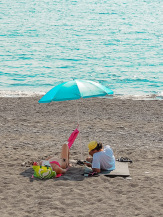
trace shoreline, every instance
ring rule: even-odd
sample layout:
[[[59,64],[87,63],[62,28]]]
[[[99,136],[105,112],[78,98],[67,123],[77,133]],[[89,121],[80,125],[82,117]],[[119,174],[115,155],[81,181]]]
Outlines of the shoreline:
[[[28,97],[12,98],[8,98],[1,98],[0,111],[0,117],[1,129],[0,133],[1,149],[0,155],[1,163],[0,167],[1,171],[0,183],[1,201],[0,208],[1,216],[7,217],[12,216],[31,216],[35,217],[36,215],[52,217],[53,216],[61,217],[65,215],[69,217],[84,216],[98,216],[105,217],[106,215],[111,216],[121,217],[125,209],[125,216],[129,217],[134,216],[140,216],[144,217],[161,215],[162,211],[162,170],[163,164],[162,160],[163,148],[163,102],[160,100],[155,101],[151,100],[144,100],[93,98],[75,101],[55,102],[47,104],[38,104],[39,97]],[[76,128],[78,123],[77,117],[76,106],[78,106],[79,114],[80,131],[84,157],[88,157],[88,150],[87,146],[88,142],[95,139],[111,146],[114,152],[115,158],[126,157],[130,158],[134,162],[129,165],[130,175],[130,179],[125,179],[121,177],[110,178],[103,176],[87,178],[82,177],[83,167],[74,164],[63,177],[46,180],[30,180],[33,173],[30,162],[46,158],[49,154],[59,157],[61,146],[69,137],[72,131]],[[79,137],[78,136],[70,150],[70,160],[81,159],[80,150],[81,149]]]
[[[163,92],[151,93],[136,93],[135,91],[135,94],[122,94],[114,93],[113,95],[109,95],[101,98],[106,98],[121,99],[126,100],[124,99],[141,100],[163,100]],[[49,89],[46,91],[30,90],[32,91],[16,90],[9,90],[5,89],[7,90],[0,90],[0,98],[12,98],[33,97],[40,97],[40,98],[47,93],[50,89]]]

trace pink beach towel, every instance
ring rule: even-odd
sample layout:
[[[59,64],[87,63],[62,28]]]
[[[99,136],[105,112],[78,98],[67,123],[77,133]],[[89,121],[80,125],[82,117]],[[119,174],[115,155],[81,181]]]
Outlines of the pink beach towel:
[[[78,127],[72,132],[72,133],[69,138],[68,141],[69,142],[68,145],[69,149],[70,149],[76,138],[79,132]]]

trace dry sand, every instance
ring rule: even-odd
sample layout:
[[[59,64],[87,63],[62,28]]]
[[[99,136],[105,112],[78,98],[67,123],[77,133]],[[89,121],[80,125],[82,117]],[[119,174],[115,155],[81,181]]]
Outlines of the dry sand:
[[[39,97],[31,98],[1,98],[0,109],[0,144],[1,148],[0,157],[0,217],[26,217],[30,216],[51,217],[65,216],[70,217],[87,217],[95,216],[103,217],[107,216],[111,217],[130,217],[135,216],[148,217],[163,216],[163,120],[163,101],[154,101],[111,99],[91,99],[63,102],[55,102],[48,104],[38,104]],[[75,165],[68,170],[67,174],[58,179],[42,180],[31,179],[33,172],[30,163],[34,160],[43,159],[49,155],[54,155],[59,156],[61,145],[66,141],[73,130],[77,127],[76,104],[78,104],[80,115],[80,128],[84,157],[88,157],[87,148],[87,143],[91,140],[96,139],[104,144],[109,144],[113,149],[116,158],[123,157],[128,157],[133,160],[133,164],[129,164],[131,179],[125,179],[121,177],[109,178],[104,176],[84,178],[82,174],[83,167]],[[77,138],[71,149],[71,159],[80,159],[80,149],[79,138]]]

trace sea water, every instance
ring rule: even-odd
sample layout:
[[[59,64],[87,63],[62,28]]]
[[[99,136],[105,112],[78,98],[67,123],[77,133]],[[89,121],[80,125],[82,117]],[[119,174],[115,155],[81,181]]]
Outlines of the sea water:
[[[57,84],[74,79],[86,79],[96,81],[108,87],[114,91],[115,96],[146,97],[163,98],[163,59],[162,55],[163,51],[163,2],[159,0],[50,0],[1,0],[0,7],[0,96],[27,96],[35,94],[44,94]]]

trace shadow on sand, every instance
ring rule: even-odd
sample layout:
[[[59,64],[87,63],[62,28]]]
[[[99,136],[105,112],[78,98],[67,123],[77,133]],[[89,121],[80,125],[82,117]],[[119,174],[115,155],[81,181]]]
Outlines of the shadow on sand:
[[[67,181],[65,180],[74,181],[83,181],[85,177],[84,177],[83,173],[84,175],[84,170],[81,166],[81,168],[76,168],[73,167],[69,168],[67,172],[62,176],[58,178],[53,178],[54,181],[64,180]],[[25,177],[28,177],[30,182],[36,181],[40,181],[38,178],[33,177],[34,172],[32,168],[29,168],[27,169],[21,173],[19,174]],[[47,181],[49,179],[44,179],[46,180],[42,180],[41,181]]]

